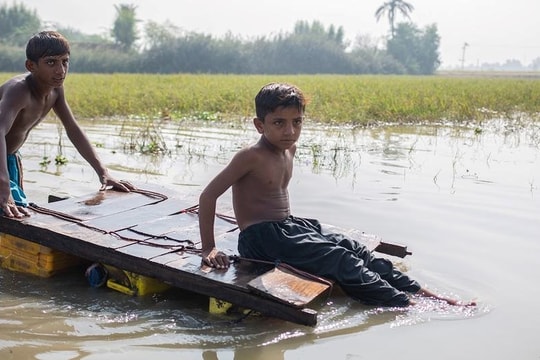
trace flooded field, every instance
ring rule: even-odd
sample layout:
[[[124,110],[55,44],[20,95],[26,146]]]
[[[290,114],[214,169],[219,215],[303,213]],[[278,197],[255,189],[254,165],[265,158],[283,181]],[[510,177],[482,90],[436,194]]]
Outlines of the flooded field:
[[[477,308],[452,307],[424,299],[408,310],[366,307],[336,293],[321,306],[318,326],[312,328],[254,315],[243,319],[208,314],[206,298],[178,290],[139,299],[104,288],[91,288],[84,277],[84,269],[48,279],[37,278],[0,269],[0,359],[146,359],[152,355],[165,359],[360,359],[397,357],[411,359],[540,359],[538,302],[540,290],[537,286],[540,222],[540,125],[528,122],[491,120],[479,126],[394,126],[360,129],[306,124],[301,137],[294,175],[289,188],[293,215],[315,218],[340,227],[377,234],[387,241],[406,244],[413,255],[396,261],[399,266],[430,289],[465,300],[477,299]],[[117,119],[81,123],[102,159],[116,178],[129,180],[144,188],[144,183],[157,183],[175,189],[196,205],[200,191],[237,150],[259,138],[250,123],[172,122],[151,123]],[[100,184],[93,170],[80,158],[57,122],[50,120],[34,130],[22,150],[27,195],[36,203],[46,202],[48,194],[80,195],[98,190]],[[227,192],[219,202],[221,212],[231,212],[230,196]],[[67,163],[54,164],[57,157]]]

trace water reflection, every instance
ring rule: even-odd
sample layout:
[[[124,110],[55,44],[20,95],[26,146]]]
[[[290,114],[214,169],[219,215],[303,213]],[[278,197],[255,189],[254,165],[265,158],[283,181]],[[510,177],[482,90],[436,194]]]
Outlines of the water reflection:
[[[450,180],[450,187],[454,192],[457,179],[473,180],[487,182],[472,165],[487,167],[494,161],[506,161],[514,155],[505,153],[523,145],[531,147],[531,161],[537,161],[537,151],[540,146],[540,125],[530,122],[511,123],[493,120],[479,126],[401,126],[366,128],[347,126],[314,126],[305,128],[300,139],[296,162],[298,166],[309,168],[313,174],[324,174],[332,176],[336,181],[346,181],[352,189],[360,185],[365,174],[374,171],[386,176],[404,179],[417,172],[432,171],[433,186],[441,187],[441,179]],[[225,165],[237,150],[255,141],[258,137],[250,122],[216,123],[202,123],[164,121],[150,122],[112,120],[104,124],[85,124],[94,144],[99,147],[111,169],[128,174],[133,173],[153,178],[177,176],[177,182],[189,184],[191,179],[198,178],[194,173]],[[51,122],[43,125],[43,132],[32,134],[30,140],[36,150],[25,154],[25,160],[31,157],[34,162],[45,157],[52,158],[61,152],[72,162],[80,163],[69,141],[58,142],[58,124]],[[42,163],[41,172],[61,176],[70,167]],[[377,193],[390,195],[388,200],[395,200],[395,195],[404,183],[396,181],[396,185]]]
[[[205,348],[209,349],[234,348],[235,359],[251,359],[263,353],[270,359],[282,359],[285,351],[299,347],[298,338],[303,343],[334,336],[366,331],[370,328],[384,324],[391,327],[412,325],[438,318],[460,319],[478,315],[487,309],[454,309],[437,302],[424,301],[417,307],[410,310],[366,307],[343,296],[335,296],[321,308],[320,323],[314,328],[299,326],[278,320],[253,316],[237,322],[235,317],[209,315],[205,308],[207,300],[200,296],[178,290],[146,297],[131,297],[103,288],[98,289],[87,286],[83,274],[84,268],[78,273],[64,274],[52,279],[41,279],[0,270],[0,280],[3,286],[0,314],[1,331],[0,350],[9,348],[16,358],[41,358],[46,354],[60,360],[64,355],[75,353],[74,359],[85,354],[128,353],[142,346],[156,346],[163,349]],[[203,353],[203,359],[219,358],[216,351],[208,350]],[[45,349],[56,349],[52,353]]]

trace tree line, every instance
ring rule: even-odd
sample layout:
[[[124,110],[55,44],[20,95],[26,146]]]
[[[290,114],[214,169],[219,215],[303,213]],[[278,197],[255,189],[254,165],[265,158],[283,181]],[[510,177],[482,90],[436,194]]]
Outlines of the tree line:
[[[293,31],[247,40],[233,34],[217,37],[200,33],[181,30],[170,22],[160,23],[149,21],[139,31],[136,6],[129,4],[115,5],[116,17],[108,35],[86,35],[75,29],[43,23],[36,11],[28,8],[22,4],[2,5],[0,9],[0,71],[15,72],[23,70],[25,58],[24,46],[31,35],[45,28],[58,30],[69,39],[72,46],[71,70],[75,72],[94,73],[190,73],[255,74],[433,74],[440,64],[439,49],[440,38],[435,24],[420,28],[411,22],[395,23],[396,11],[407,17],[413,6],[401,0],[389,0],[380,7],[375,14],[378,20],[382,15],[387,14],[392,29],[382,45],[366,36],[357,38],[352,44],[345,40],[343,28],[332,25],[326,27],[319,21],[298,21],[295,25]]]

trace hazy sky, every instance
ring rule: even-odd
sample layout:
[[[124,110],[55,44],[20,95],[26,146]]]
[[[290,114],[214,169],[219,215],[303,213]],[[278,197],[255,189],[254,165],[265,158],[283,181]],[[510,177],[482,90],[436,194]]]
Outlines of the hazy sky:
[[[389,26],[386,18],[376,21],[374,14],[376,10],[385,0],[147,0],[18,0],[30,8],[35,9],[42,20],[51,21],[80,30],[87,34],[105,33],[111,28],[116,14],[114,4],[132,4],[137,6],[136,14],[142,22],[150,20],[160,23],[168,21],[183,29],[219,36],[228,32],[248,38],[260,35],[266,35],[292,31],[297,20],[319,21],[326,25],[343,26],[346,38],[352,41],[359,35],[369,35],[376,40],[387,34]],[[436,23],[441,40],[440,50],[443,67],[458,66],[461,62],[464,44],[468,42],[465,52],[465,64],[502,63],[509,59],[516,59],[528,66],[534,58],[540,57],[540,0],[406,0],[415,7],[410,19],[420,27]],[[12,4],[13,0],[0,0],[4,4]],[[398,21],[405,20],[399,16]]]

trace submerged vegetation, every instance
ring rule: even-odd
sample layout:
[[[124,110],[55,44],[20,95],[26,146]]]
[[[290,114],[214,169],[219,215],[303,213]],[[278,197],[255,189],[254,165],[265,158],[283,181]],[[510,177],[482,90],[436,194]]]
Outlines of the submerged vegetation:
[[[161,119],[176,121],[185,119],[207,121],[243,119],[254,117],[253,97],[265,83],[273,81],[284,81],[293,83],[302,88],[310,100],[306,116],[313,121],[327,123],[345,123],[359,125],[387,123],[464,122],[478,122],[491,118],[510,119],[523,116],[534,120],[539,118],[540,100],[540,80],[527,78],[506,78],[434,76],[395,76],[303,75],[224,75],[188,74],[166,75],[144,74],[87,74],[71,73],[66,80],[65,86],[69,102],[77,118],[132,117],[148,120]],[[13,74],[2,73],[0,77],[1,82]]]

